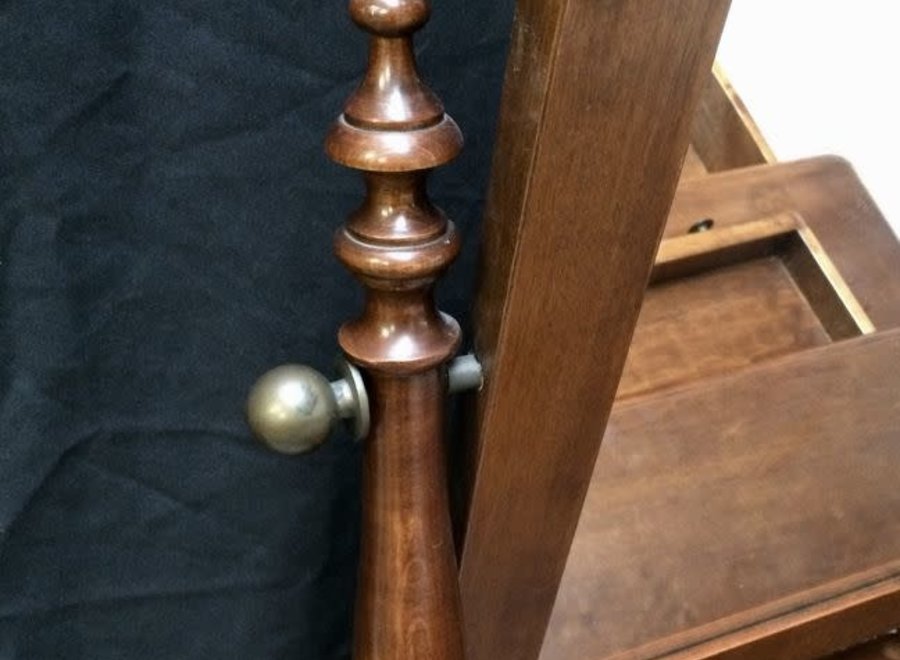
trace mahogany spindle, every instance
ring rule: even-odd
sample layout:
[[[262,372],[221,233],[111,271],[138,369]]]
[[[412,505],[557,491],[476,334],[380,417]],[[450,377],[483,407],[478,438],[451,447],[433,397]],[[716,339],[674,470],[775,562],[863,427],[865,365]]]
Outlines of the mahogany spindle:
[[[429,202],[424,184],[429,170],[453,159],[462,147],[462,135],[435,95],[417,77],[411,35],[427,21],[431,7],[426,0],[350,0],[350,13],[355,23],[372,35],[368,71],[329,133],[325,148],[335,161],[365,173],[367,199],[335,237],[335,253],[367,290],[363,315],[340,328],[339,343],[349,359],[363,368],[371,401],[372,427],[366,442],[363,481],[362,547],[354,635],[354,657],[359,659],[455,659],[463,657],[457,572],[448,507],[442,429],[446,390],[444,364],[457,350],[461,334],[455,321],[435,309],[433,283],[457,255],[460,241],[451,222]]]

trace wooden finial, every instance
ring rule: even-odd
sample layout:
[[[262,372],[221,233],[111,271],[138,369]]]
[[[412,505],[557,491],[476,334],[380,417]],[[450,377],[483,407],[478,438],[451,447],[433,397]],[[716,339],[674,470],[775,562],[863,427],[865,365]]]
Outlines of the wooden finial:
[[[462,136],[454,121],[445,114],[442,103],[420,79],[416,70],[411,35],[426,22],[430,12],[430,4],[424,0],[351,0],[350,13],[355,22],[372,35],[368,69],[361,84],[345,105],[344,112],[332,128],[326,143],[327,152],[336,161],[354,169],[382,172],[400,172],[431,169],[452,160],[462,148]]]
[[[326,150],[335,161],[363,172],[368,193],[361,207],[353,213],[335,238],[335,253],[367,290],[363,315],[340,328],[339,343],[350,360],[364,369],[371,402],[372,426],[365,448],[361,553],[354,636],[354,658],[458,660],[463,656],[456,563],[450,523],[442,432],[446,390],[443,364],[456,352],[461,338],[457,322],[437,310],[433,297],[434,282],[458,254],[460,242],[452,223],[428,200],[425,184],[428,171],[453,159],[462,147],[462,135],[435,95],[419,80],[412,47],[412,33],[426,23],[431,9],[427,0],[350,0],[352,20],[372,35],[368,71],[326,139]]]
[[[403,374],[436,366],[454,354],[459,342],[459,329],[453,320],[436,312],[431,293],[431,283],[454,259],[459,249],[459,239],[452,224],[429,201],[424,187],[427,171],[454,158],[462,147],[462,136],[454,121],[446,115],[439,99],[418,79],[412,47],[412,32],[424,24],[431,10],[425,0],[351,0],[350,12],[355,22],[372,34],[369,65],[366,75],[327,137],[326,148],[333,160],[366,173],[367,195],[364,205],[353,214],[336,240],[336,254],[370,291],[364,317],[341,328],[340,345],[355,362],[370,369]]]

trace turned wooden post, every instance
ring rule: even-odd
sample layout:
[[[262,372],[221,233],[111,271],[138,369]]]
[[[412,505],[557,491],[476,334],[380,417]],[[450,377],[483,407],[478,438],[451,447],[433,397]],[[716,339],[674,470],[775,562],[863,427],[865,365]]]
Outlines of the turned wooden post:
[[[335,161],[365,173],[367,198],[335,237],[335,253],[367,290],[363,315],[341,327],[338,340],[347,357],[364,371],[371,402],[372,428],[365,442],[360,569],[355,618],[354,657],[390,660],[463,658],[456,562],[449,515],[442,431],[446,392],[445,363],[457,350],[461,335],[456,321],[435,309],[433,283],[457,255],[460,243],[452,223],[428,201],[425,185],[428,171],[453,159],[462,147],[461,133],[433,93],[418,79],[412,47],[412,34],[427,21],[430,9],[427,0],[350,0],[350,13],[355,23],[372,35],[368,72],[329,133],[325,148]]]

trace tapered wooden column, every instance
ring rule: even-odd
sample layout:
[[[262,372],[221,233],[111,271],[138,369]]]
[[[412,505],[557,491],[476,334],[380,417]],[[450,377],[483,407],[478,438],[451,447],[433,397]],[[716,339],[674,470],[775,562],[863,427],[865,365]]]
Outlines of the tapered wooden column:
[[[426,172],[456,157],[462,145],[462,135],[437,98],[418,80],[410,36],[428,20],[430,6],[425,0],[351,0],[349,10],[354,21],[372,35],[368,72],[327,137],[326,150],[335,161],[364,172],[368,196],[336,236],[335,253],[367,290],[363,315],[340,329],[339,343],[350,360],[363,368],[371,401],[372,427],[365,448],[361,554],[354,637],[354,657],[386,660],[463,658],[457,574],[448,507],[442,430],[446,391],[444,364],[456,351],[461,337],[457,323],[436,310],[432,292],[435,279],[446,269],[460,248],[453,224],[428,201],[425,188]]]

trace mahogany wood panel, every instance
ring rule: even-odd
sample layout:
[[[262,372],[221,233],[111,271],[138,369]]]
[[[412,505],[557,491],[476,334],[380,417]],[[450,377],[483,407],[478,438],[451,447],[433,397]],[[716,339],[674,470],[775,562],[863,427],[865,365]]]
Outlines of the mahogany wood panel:
[[[782,239],[804,227],[805,223],[797,214],[784,213],[741,223],[724,226],[712,226],[713,219],[702,220],[696,226],[713,228],[702,231],[692,231],[684,235],[668,237],[661,242],[655,258],[650,280],[651,285],[676,278],[704,272],[719,267],[733,265],[742,261],[776,254],[782,246]]]
[[[827,156],[788,163],[781,163],[713,174],[703,179],[686,180],[679,187],[665,231],[665,237],[683,235],[698,219],[713,218],[718,226],[740,223],[783,212],[797,212],[802,216],[874,324],[876,328],[900,327],[900,276],[900,244],[850,165],[839,157]]]
[[[520,0],[513,32],[483,238],[483,268],[476,310],[476,349],[486,368],[486,382],[478,403],[477,432],[467,481],[472,487],[460,572],[468,655],[471,660],[537,657],[628,347],[652,261],[687,149],[693,107],[707,76],[729,4],[723,0]]]
[[[699,159],[708,171],[715,172],[774,162],[775,156],[722,69],[717,63],[706,81],[692,122],[691,143]]]
[[[779,251],[782,260],[832,339],[838,340],[874,332],[874,325],[852,291],[811,230],[805,226],[790,235]]]
[[[442,434],[447,392],[443,364],[454,354],[461,340],[458,324],[435,309],[433,285],[459,251],[460,242],[452,223],[428,200],[425,183],[428,171],[454,158],[462,146],[462,135],[439,101],[417,76],[411,34],[426,22],[431,8],[427,0],[350,0],[350,17],[371,36],[368,71],[327,136],[326,149],[334,160],[365,173],[367,197],[335,237],[335,253],[367,290],[363,315],[340,328],[339,342],[348,359],[362,367],[371,404],[371,430],[365,441],[362,504],[361,551],[354,626],[354,659],[359,660],[460,660],[464,654],[455,550],[452,537]]]
[[[828,660],[897,660],[900,656],[900,634],[895,632],[893,633],[850,649],[828,656]]]
[[[615,406],[581,519],[542,655],[544,659],[685,657],[808,658],[864,640],[900,624],[900,490],[896,476],[900,458],[900,330],[890,330],[779,358],[732,375],[706,379],[625,402]]]
[[[783,213],[757,220],[731,225],[721,225],[710,230],[664,239],[660,245],[651,275],[651,284],[674,277],[683,276],[759,256],[776,255],[782,259],[800,289],[833,339],[847,338],[874,331],[873,323],[814,233],[798,214]],[[695,224],[704,227],[714,222],[710,218]]]
[[[354,658],[428,660],[463,657],[456,562],[449,520],[445,461],[442,437],[446,391],[441,373],[433,370],[406,378],[374,374],[366,382],[372,395],[372,431],[367,439],[362,496],[364,512],[354,636]]]
[[[773,255],[652,286],[647,291],[617,396],[618,400],[703,377],[728,373],[736,369],[800,350],[830,343],[829,336],[780,259]]]
[[[685,179],[702,177],[708,175],[708,170],[692,144],[687,149],[680,178]]]
[[[699,378],[731,371],[781,355],[875,330],[855,297],[800,215],[787,213],[738,224],[720,226],[701,232],[663,239],[658,251],[617,396],[618,400]]]

